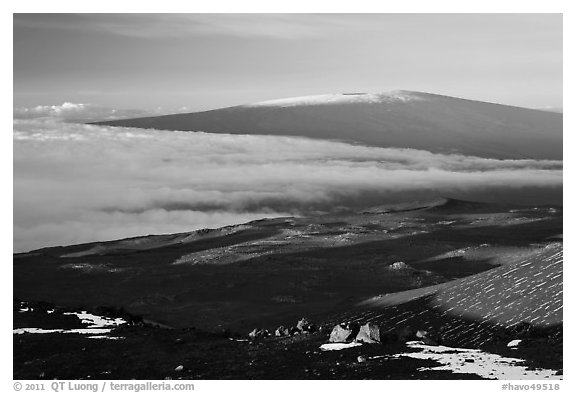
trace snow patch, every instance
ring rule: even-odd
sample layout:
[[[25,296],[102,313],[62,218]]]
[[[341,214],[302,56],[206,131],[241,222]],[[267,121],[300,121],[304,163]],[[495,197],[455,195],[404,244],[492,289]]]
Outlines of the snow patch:
[[[295,97],[271,100],[264,101],[246,105],[243,107],[293,107],[300,106],[323,105],[366,103],[371,104],[400,102],[421,101],[425,99],[413,93],[404,91],[393,91],[391,92],[372,94],[367,93],[341,94],[330,94]]]
[[[74,329],[53,329],[31,328],[21,328],[13,329],[13,334],[47,334],[52,333],[75,334],[82,334],[101,335],[110,333],[114,328],[126,323],[125,319],[119,318],[107,318],[91,314],[85,311],[78,312],[71,312],[63,313],[63,315],[74,315],[80,320],[82,324],[87,325],[86,328]],[[48,313],[53,312],[53,310],[48,310]]]
[[[511,341],[507,344],[507,347],[511,348],[515,348],[520,344],[522,340],[516,339]]]
[[[35,334],[59,333],[63,333],[65,331],[62,329],[51,329],[31,328],[20,328],[16,329],[13,329],[13,334],[22,334],[26,333]]]
[[[407,346],[412,349],[417,349],[421,352],[410,352],[393,355],[393,358],[406,357],[436,361],[442,364],[441,366],[433,367],[420,368],[419,371],[438,370],[446,370],[458,374],[462,373],[475,374],[487,379],[521,380],[558,379],[562,379],[562,375],[557,375],[555,370],[544,369],[528,370],[522,359],[502,357],[502,356],[481,351],[477,349],[455,348],[443,346],[432,346],[426,345],[419,341],[407,342]]]
[[[32,334],[47,334],[52,333],[75,334],[105,334],[110,333],[113,329],[95,329],[91,328],[83,329],[72,329],[68,330],[64,329],[53,329],[31,328],[19,328],[13,330],[13,334],[23,334],[27,333]]]
[[[106,327],[112,326],[116,327],[127,322],[121,318],[108,318],[90,314],[85,311],[81,311],[80,313],[70,312],[63,314],[66,315],[75,315],[80,319],[83,324],[88,324],[90,329]]]
[[[319,348],[323,351],[330,351],[341,350],[355,347],[363,345],[361,343],[353,342],[349,343],[332,343],[322,344]]]

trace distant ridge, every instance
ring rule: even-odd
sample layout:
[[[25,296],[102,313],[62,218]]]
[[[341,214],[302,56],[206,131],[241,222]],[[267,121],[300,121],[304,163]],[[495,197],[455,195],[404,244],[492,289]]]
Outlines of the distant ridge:
[[[346,93],[286,98],[202,112],[99,122],[93,124],[111,126],[180,131],[199,131],[213,133],[295,136],[360,143],[369,146],[418,149],[441,153],[453,153],[499,159],[562,159],[562,114],[451,97],[427,93],[400,90],[376,94],[362,93]]]
[[[363,211],[362,214],[381,214],[403,212],[419,210],[450,211],[464,210],[466,211],[489,210],[495,210],[502,209],[502,207],[518,207],[518,206],[498,204],[464,200],[444,197],[425,200],[418,200],[399,203],[387,204],[374,207]]]
[[[442,209],[446,210],[448,209],[465,208],[470,209],[488,207],[490,204],[474,201],[463,200],[451,198],[442,198],[442,202],[437,204],[433,207],[438,210]]]
[[[224,226],[216,228],[207,228],[177,233],[143,235],[111,240],[45,247],[27,252],[14,253],[14,258],[24,258],[30,256],[43,254],[61,257],[75,257],[91,255],[105,255],[109,254],[120,255],[137,251],[142,251],[189,243],[201,239],[214,239],[237,233],[256,226],[267,224],[274,226],[288,224],[295,218],[291,216],[259,219],[238,224]],[[507,205],[469,201],[443,197],[421,200],[386,204],[367,209],[358,214],[365,215],[398,213],[422,210],[438,211],[444,214],[453,211],[476,212],[477,210],[496,211]]]

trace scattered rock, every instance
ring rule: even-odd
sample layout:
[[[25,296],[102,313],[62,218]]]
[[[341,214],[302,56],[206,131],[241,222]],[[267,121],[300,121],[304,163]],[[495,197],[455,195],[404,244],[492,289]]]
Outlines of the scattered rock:
[[[372,322],[369,322],[361,326],[357,335],[355,341],[359,342],[368,343],[381,343],[380,326]]]
[[[295,335],[300,333],[299,329],[296,327],[293,326],[289,328],[289,335]]]
[[[254,330],[250,332],[248,336],[252,339],[256,339],[268,337],[270,334],[268,330],[264,329],[255,328]]]
[[[283,326],[279,326],[275,331],[274,335],[277,337],[281,337],[288,336],[290,335],[289,330],[289,329]]]
[[[308,332],[311,324],[306,318],[301,318],[303,319],[299,320],[296,326],[297,329],[302,332]]]
[[[405,263],[401,261],[399,261],[387,266],[388,270],[394,271],[409,270],[411,269],[411,267]]]
[[[426,345],[437,346],[442,340],[440,334],[437,334],[429,330],[419,329],[421,330],[417,330],[415,336]]]
[[[350,341],[354,338],[354,333],[351,329],[338,324],[333,328],[329,338],[329,342],[336,343],[344,343]]]

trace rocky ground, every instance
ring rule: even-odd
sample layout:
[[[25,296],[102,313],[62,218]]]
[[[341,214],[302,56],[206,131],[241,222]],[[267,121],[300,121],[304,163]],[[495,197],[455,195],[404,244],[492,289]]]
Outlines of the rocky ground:
[[[219,229],[44,249],[14,256],[14,296],[14,332],[14,378],[94,378],[117,379],[143,378],[242,379],[376,379],[561,378],[562,360],[562,210],[556,207],[513,207],[446,200],[431,203],[388,206],[361,213],[265,220]],[[335,343],[349,348],[338,350],[322,350],[336,325],[374,323],[381,333],[375,343],[349,346],[355,335]],[[316,326],[304,329],[296,323],[305,315]],[[273,333],[284,325],[279,338]]]
[[[55,333],[14,335],[14,379],[23,379],[181,379],[330,379],[337,378],[362,379],[366,378],[391,379],[429,378],[438,379],[451,378],[452,373],[447,371],[418,372],[418,368],[436,366],[436,362],[406,358],[399,360],[376,359],[360,363],[357,356],[371,357],[397,353],[405,348],[404,344],[366,346],[342,351],[321,351],[320,346],[327,341],[327,334],[320,332],[280,338],[273,337],[255,340],[249,340],[245,337],[203,332],[196,329],[165,329],[137,323],[127,324],[112,331],[108,338],[94,339],[85,334],[67,334]],[[19,325],[29,324],[34,317],[36,325],[43,320],[46,327],[78,327],[78,322],[57,313],[51,318],[39,310],[35,313],[15,312],[22,317],[14,322]],[[476,375],[465,375],[460,378],[478,379]]]
[[[364,340],[363,344],[340,350],[330,350],[335,341],[353,343],[354,336],[336,339],[328,327],[298,330],[288,336],[276,337],[273,333],[245,336],[228,331],[212,333],[192,328],[184,329],[163,328],[143,321],[120,310],[98,308],[89,312],[43,304],[15,301],[14,313],[14,369],[14,379],[290,379],[506,379],[539,378],[560,378],[562,367],[562,349],[561,330],[548,333],[511,331],[500,339],[483,348],[485,352],[443,347],[414,331],[403,337],[393,334],[371,336],[378,341]],[[433,356],[423,356],[417,344],[427,343],[427,349],[444,348],[442,352],[459,353],[459,357],[448,363],[436,360]],[[94,311],[105,315],[97,317],[104,322],[97,326],[82,321],[78,316],[93,315]],[[523,366],[503,367],[502,360],[510,357],[518,360],[510,363]],[[522,337],[521,342],[513,347],[507,346],[511,337]],[[489,359],[482,359],[482,354],[495,354]],[[37,327],[31,332],[27,331],[30,325]]]

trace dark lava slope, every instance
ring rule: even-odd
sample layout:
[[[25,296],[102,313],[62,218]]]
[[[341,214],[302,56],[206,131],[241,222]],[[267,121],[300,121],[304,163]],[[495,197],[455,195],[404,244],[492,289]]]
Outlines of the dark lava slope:
[[[113,306],[169,326],[194,327],[215,331],[225,328],[244,334],[257,326],[272,329],[281,324],[288,325],[305,316],[319,323],[338,320],[344,315],[359,315],[368,310],[380,313],[382,303],[366,305],[365,300],[382,295],[413,291],[424,291],[416,297],[422,310],[430,308],[425,301],[438,292],[429,288],[446,288],[438,297],[441,306],[454,306],[461,311],[457,302],[449,300],[457,282],[472,283],[477,277],[504,274],[505,270],[555,247],[562,232],[562,211],[552,207],[519,208],[448,200],[440,202],[375,209],[370,212],[298,218],[291,217],[257,221],[235,226],[177,234],[153,236],[43,249],[14,256],[14,296],[20,299],[80,307]],[[506,275],[520,279],[527,275],[524,269]],[[481,285],[481,294],[488,282]],[[479,315],[464,315],[475,319]],[[549,290],[561,290],[561,286]]]

